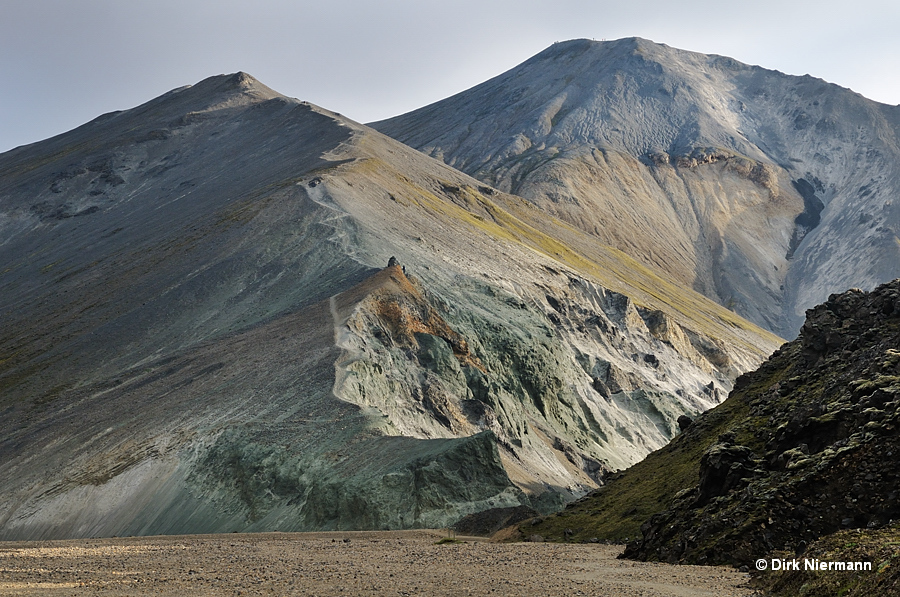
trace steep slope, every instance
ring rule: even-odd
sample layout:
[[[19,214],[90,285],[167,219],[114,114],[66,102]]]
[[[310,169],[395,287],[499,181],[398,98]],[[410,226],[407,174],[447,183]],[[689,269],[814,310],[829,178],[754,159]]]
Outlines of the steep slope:
[[[569,539],[632,537],[624,557],[690,563],[750,565],[774,550],[784,551],[790,559],[818,539],[842,529],[876,529],[888,526],[900,516],[900,478],[894,462],[900,446],[900,409],[900,279],[865,293],[853,289],[809,311],[799,338],[781,347],[757,371],[740,376],[730,397],[722,404],[697,418],[684,433],[557,517],[522,527],[523,532],[562,540],[570,527]]]
[[[893,198],[900,187],[900,108],[877,104],[845,89],[810,77],[797,77],[746,65],[728,58],[681,51],[636,38],[608,42],[572,41],[556,44],[508,72],[450,98],[372,126],[491,185],[523,197],[646,264],[654,266],[753,321],[789,338],[797,333],[805,309],[850,286],[869,288],[900,275],[900,210]]]
[[[527,504],[546,510],[596,487],[610,470],[625,467],[670,439],[680,414],[700,412],[718,403],[737,375],[758,363],[780,340],[519,199],[497,191],[378,133],[320,108],[279,95],[242,72],[178,89],[133,110],[106,115],[65,135],[0,155],[0,243],[2,326],[0,333],[0,538],[23,538],[246,530],[444,526],[471,512]]]

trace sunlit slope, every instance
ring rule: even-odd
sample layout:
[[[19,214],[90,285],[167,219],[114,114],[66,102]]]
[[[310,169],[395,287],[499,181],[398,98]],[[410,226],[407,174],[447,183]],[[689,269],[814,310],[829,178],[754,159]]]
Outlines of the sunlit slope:
[[[900,213],[892,198],[900,181],[896,165],[900,152],[900,109],[870,101],[848,90],[811,77],[790,76],[723,57],[683,51],[637,38],[600,42],[579,39],[555,44],[508,72],[444,100],[372,126],[495,187],[522,196],[544,210],[765,327],[788,337],[797,334],[805,309],[850,286],[870,287],[900,275]]]
[[[548,215],[528,201],[458,177],[443,179],[436,176],[425,189],[395,172],[392,177],[403,184],[384,182],[384,186],[396,191],[380,208],[397,208],[404,217],[428,217],[422,228],[438,222],[436,235],[470,234],[474,231],[496,244],[494,251],[502,252],[504,245],[524,249],[556,262],[563,267],[591,279],[608,289],[626,294],[642,306],[666,311],[678,321],[723,341],[758,354],[779,343],[778,337],[752,324],[699,294],[667,279],[620,251],[602,243],[595,237],[567,223]],[[358,163],[348,163],[339,169],[348,176],[370,177],[380,168],[390,168],[379,154]],[[449,253],[456,243],[443,247]],[[408,161],[418,156],[407,156]]]

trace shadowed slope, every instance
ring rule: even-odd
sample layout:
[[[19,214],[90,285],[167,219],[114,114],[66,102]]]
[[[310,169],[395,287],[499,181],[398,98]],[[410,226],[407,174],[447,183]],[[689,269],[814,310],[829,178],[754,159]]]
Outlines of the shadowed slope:
[[[28,538],[227,532],[245,530],[371,529],[440,526],[447,519],[500,504],[519,504],[523,494],[509,482],[489,433],[461,439],[424,440],[387,435],[382,413],[345,402],[333,396],[334,365],[339,355],[328,300],[237,334],[158,360],[90,387],[67,393],[54,403],[37,405],[20,419],[20,430],[4,435],[0,452],[9,456],[0,467],[6,480],[4,516],[0,521],[3,539]],[[39,452],[28,454],[28,446],[45,446]]]

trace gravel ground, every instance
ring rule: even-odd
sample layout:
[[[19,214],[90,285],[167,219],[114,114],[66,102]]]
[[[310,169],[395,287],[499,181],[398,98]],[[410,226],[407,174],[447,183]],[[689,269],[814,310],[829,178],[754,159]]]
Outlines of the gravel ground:
[[[461,537],[462,543],[436,545],[444,535],[439,531],[408,531],[404,532],[284,533],[178,536],[35,542],[0,542],[0,595],[33,596],[103,595],[120,596],[268,595],[327,596],[383,595],[402,596],[555,596],[559,595],[674,596],[748,596],[754,593],[745,586],[749,576],[730,568],[668,565],[617,560],[621,546],[532,543],[502,544]]]

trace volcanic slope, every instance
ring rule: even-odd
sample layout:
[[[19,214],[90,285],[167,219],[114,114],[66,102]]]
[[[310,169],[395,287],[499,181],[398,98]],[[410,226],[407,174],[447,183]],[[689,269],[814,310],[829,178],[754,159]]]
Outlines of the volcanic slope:
[[[677,50],[637,38],[605,42],[578,40],[558,43],[504,74],[440,102],[371,126],[500,189],[525,197],[537,206],[660,270],[756,323],[789,338],[797,334],[806,309],[849,287],[871,288],[900,275],[900,204],[895,200],[900,187],[900,107],[879,104],[843,88],[808,76],[798,77],[740,63],[732,59]]]
[[[0,539],[235,531],[441,527],[473,512],[525,504],[546,511],[600,484],[608,472],[635,462],[674,436],[677,417],[716,405],[739,373],[753,367],[781,340],[519,199],[492,189],[430,157],[327,110],[280,95],[242,72],[173,91],[132,110],[105,115],[69,133],[0,155],[0,307]]]

